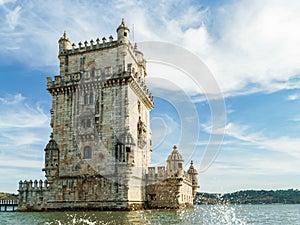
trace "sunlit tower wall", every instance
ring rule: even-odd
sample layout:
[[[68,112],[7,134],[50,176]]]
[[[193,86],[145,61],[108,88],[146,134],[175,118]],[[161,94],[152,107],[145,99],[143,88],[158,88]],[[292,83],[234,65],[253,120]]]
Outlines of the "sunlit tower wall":
[[[154,106],[153,97],[145,83],[146,75],[146,61],[136,45],[132,45],[129,40],[130,31],[123,19],[117,30],[117,41],[112,37],[93,40],[76,45],[71,43],[65,32],[59,41],[59,50],[60,74],[53,78],[47,78],[47,88],[52,97],[51,120],[51,126],[53,130],[52,140],[56,142],[59,149],[56,153],[57,166],[53,165],[52,154],[46,154],[44,170],[47,178],[53,183],[53,188],[57,185],[57,190],[64,192],[63,187],[58,187],[61,183],[54,181],[65,178],[72,179],[77,177],[101,175],[110,181],[110,198],[120,199],[124,203],[124,207],[135,207],[144,204],[145,199],[144,186],[144,177],[151,160],[152,144],[150,125],[150,112]]]

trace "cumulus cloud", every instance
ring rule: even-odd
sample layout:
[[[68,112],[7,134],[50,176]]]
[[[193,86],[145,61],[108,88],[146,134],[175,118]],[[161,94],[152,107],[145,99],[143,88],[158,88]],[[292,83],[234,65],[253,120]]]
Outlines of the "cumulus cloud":
[[[236,144],[232,145],[243,145],[248,144],[246,145],[254,147],[257,149],[264,149],[270,151],[270,155],[275,152],[283,153],[300,159],[300,151],[298,147],[300,143],[300,138],[294,138],[287,136],[272,137],[268,137],[263,131],[254,131],[253,127],[246,125],[242,125],[234,123],[228,123],[225,128],[225,133],[227,137],[233,139],[237,140]],[[209,129],[205,130],[209,132]]]
[[[300,68],[297,59],[299,56],[300,33],[297,28],[300,21],[300,15],[297,13],[300,7],[299,1],[291,1],[287,4],[283,1],[250,1],[244,0],[224,8],[220,15],[223,20],[219,22],[220,38],[215,41],[216,45],[212,47],[213,55],[216,60],[211,60],[209,55],[208,60],[215,61],[215,66],[213,69],[221,86],[224,91],[246,87],[248,83],[256,83],[260,84],[262,90],[272,91],[272,85],[282,82],[287,82],[295,76],[299,75]],[[295,81],[296,84],[299,88],[299,82]]]
[[[114,29],[121,20],[112,15],[118,15],[125,18],[132,32],[131,40],[134,32],[135,41],[165,41],[182,46],[195,53],[206,63],[215,76],[219,85],[226,96],[262,91],[272,91],[300,87],[299,79],[294,79],[299,76],[300,67],[297,60],[300,56],[300,33],[298,27],[300,20],[299,12],[300,6],[299,1],[275,1],[244,0],[221,5],[217,8],[204,7],[200,4],[155,1],[150,3],[146,3],[138,1],[124,4],[124,1],[117,1],[115,4],[89,1],[85,2],[72,2],[68,1],[58,2],[47,1],[36,4],[29,2],[22,3],[22,10],[18,1],[6,8],[6,26],[1,27],[3,39],[9,51],[13,48],[19,56],[27,55],[20,60],[28,60],[30,64],[57,65],[57,41],[62,33],[66,29],[72,41],[77,42],[108,35],[116,33]],[[7,33],[2,31],[7,27],[14,28]],[[186,89],[194,89],[189,84]],[[105,10],[108,6],[112,10]]]

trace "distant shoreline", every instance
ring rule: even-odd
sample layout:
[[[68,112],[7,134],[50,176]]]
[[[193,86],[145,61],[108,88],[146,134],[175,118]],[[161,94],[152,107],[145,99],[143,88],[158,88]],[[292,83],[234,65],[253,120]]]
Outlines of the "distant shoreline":
[[[201,192],[197,192],[196,197],[194,203],[197,205],[203,205],[226,204],[300,204],[300,190],[296,189],[290,189],[286,190],[269,190],[271,191],[263,190],[249,190],[239,191],[231,193],[222,194]],[[18,199],[18,194],[10,193],[0,192],[0,199]]]
[[[231,193],[221,194],[214,194],[201,192],[197,192],[196,196],[195,203],[200,205],[205,204],[205,205],[222,204],[300,204],[300,190],[296,189],[290,189],[286,190],[272,190],[268,191],[264,190],[251,190],[239,191]]]

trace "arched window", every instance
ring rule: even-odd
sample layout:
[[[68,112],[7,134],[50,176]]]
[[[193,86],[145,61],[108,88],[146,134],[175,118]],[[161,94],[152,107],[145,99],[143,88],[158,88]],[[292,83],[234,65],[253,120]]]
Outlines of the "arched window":
[[[84,154],[83,158],[86,159],[91,159],[92,157],[92,148],[89,146],[85,146],[84,149]]]
[[[89,103],[92,104],[94,103],[94,98],[93,93],[91,93],[89,99]]]
[[[122,162],[126,162],[126,159],[125,148],[124,144],[120,143],[117,143],[115,146],[115,157],[118,161]]]
[[[84,99],[84,103],[85,105],[89,104],[89,95],[87,94],[85,94]]]

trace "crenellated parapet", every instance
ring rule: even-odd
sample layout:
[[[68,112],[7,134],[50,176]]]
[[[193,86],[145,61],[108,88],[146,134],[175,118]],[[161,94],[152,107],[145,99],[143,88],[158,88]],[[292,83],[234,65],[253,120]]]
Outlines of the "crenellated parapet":
[[[18,211],[22,211],[41,210],[41,208],[43,208],[44,203],[47,198],[49,193],[50,187],[47,180],[44,181],[40,180],[33,180],[35,181],[29,180],[30,181],[24,180],[26,181],[20,181],[19,184],[19,188],[18,193],[19,191],[19,196]]]
[[[124,85],[129,83],[132,88],[138,96],[140,96],[142,100],[149,109],[153,109],[154,105],[154,98],[143,80],[139,77],[135,78],[131,72],[124,71],[119,73],[109,74],[105,72],[105,68],[101,69],[94,70],[94,76],[90,75],[91,71],[87,71],[80,73],[67,74],[64,76],[55,76],[53,81],[51,77],[47,77],[47,89],[52,95],[56,95],[60,93],[71,92],[75,92],[79,88],[89,90],[97,88],[103,88]]]
[[[31,181],[33,180],[26,181],[28,180],[22,181],[23,180],[19,181],[19,191],[22,192],[28,192],[35,191],[40,190],[38,191],[48,190],[50,186],[47,180],[41,181],[43,180],[37,180]]]
[[[178,169],[178,171],[177,172],[173,174],[168,176],[167,171],[165,166],[161,166],[157,167],[148,167],[148,172],[146,175],[147,184],[150,184],[162,181],[163,180],[167,180],[165,179],[172,178],[183,179],[187,182],[192,183],[192,176],[187,172],[182,169]]]
[[[129,40],[125,41],[119,40],[114,40],[113,36],[111,34],[107,39],[106,37],[98,38],[97,38],[95,42],[92,38],[90,41],[85,40],[84,43],[80,41],[77,45],[74,43],[62,46],[61,50],[59,53],[60,55],[64,55],[81,54],[85,52],[97,51],[106,49],[110,48],[114,48],[120,45],[121,44],[126,44],[131,53],[137,56],[137,60],[139,63],[143,63],[146,61],[143,59],[143,55],[142,52],[138,50],[137,45],[132,45]],[[68,43],[70,43],[70,39],[66,37],[66,33],[64,33],[64,34],[60,40],[60,41],[64,41]],[[121,39],[123,38],[118,38]]]
[[[71,47],[70,49],[66,49],[62,52],[60,54],[62,55],[79,54],[83,52],[90,51],[101,50],[103,49],[116,47],[118,44],[118,42],[117,41],[113,41],[113,37],[111,36],[110,35],[109,42],[107,42],[105,37],[102,38],[102,43],[98,37],[95,42],[93,39],[88,42],[89,41],[79,42],[77,46],[75,43],[72,43]]]
[[[192,179],[190,175],[180,167],[176,172],[168,175],[166,167],[162,166],[159,167],[148,167],[148,172],[146,175],[146,189],[147,203],[149,208],[179,208],[192,207],[193,203],[193,193],[190,187],[192,186]]]

